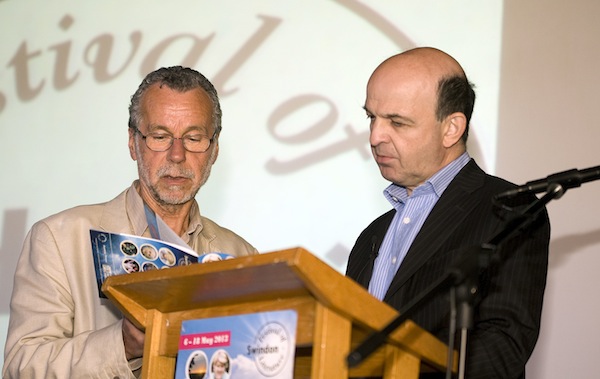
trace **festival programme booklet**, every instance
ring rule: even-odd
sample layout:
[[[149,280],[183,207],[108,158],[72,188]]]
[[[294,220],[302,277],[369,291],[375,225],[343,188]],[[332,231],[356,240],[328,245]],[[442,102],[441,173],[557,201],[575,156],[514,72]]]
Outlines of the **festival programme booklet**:
[[[98,288],[100,297],[106,298],[101,289],[103,283],[108,276],[161,269],[188,265],[193,263],[223,260],[233,258],[231,255],[222,253],[210,253],[199,256],[195,251],[190,248],[155,239],[132,235],[100,231],[91,229],[90,235]]]
[[[292,379],[294,366],[297,314],[295,310],[285,310],[241,315],[183,321],[181,330],[176,367],[175,379],[228,379],[233,378],[256,379]]]

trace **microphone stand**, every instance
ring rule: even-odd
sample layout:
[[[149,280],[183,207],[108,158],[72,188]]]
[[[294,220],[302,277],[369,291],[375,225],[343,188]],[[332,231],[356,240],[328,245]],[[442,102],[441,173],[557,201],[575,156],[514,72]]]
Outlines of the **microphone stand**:
[[[488,268],[491,264],[499,259],[493,253],[499,244],[520,229],[524,229],[533,221],[533,217],[551,200],[560,198],[566,191],[559,183],[551,183],[546,194],[529,205],[519,214],[508,222],[502,230],[488,241],[480,246],[470,248],[463,252],[454,263],[441,277],[399,310],[399,315],[382,329],[373,333],[368,337],[353,351],[347,357],[347,363],[349,367],[355,367],[386,342],[388,336],[403,323],[419,308],[442,290],[451,287],[455,287],[458,301],[457,318],[457,323],[461,330],[460,358],[459,363],[459,378],[463,379],[466,363],[466,353],[467,331],[473,327],[473,302],[478,290],[478,274]],[[448,370],[451,370],[450,360]]]

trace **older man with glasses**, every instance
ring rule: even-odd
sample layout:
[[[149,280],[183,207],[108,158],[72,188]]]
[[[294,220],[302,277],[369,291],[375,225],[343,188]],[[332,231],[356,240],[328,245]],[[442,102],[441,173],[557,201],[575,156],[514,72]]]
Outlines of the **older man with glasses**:
[[[158,69],[147,76],[132,97],[129,109],[129,149],[132,159],[137,161],[139,179],[113,200],[102,204],[82,206],[67,210],[37,222],[27,235],[15,275],[3,378],[135,378],[141,367],[144,335],[107,300],[99,298],[90,241],[90,229],[165,239],[170,237],[156,234],[158,230],[167,231],[187,244],[199,254],[218,252],[239,256],[256,254],[257,250],[238,235],[201,215],[195,196],[208,178],[219,151],[218,139],[221,129],[221,111],[217,92],[209,80],[195,70],[178,66]]]

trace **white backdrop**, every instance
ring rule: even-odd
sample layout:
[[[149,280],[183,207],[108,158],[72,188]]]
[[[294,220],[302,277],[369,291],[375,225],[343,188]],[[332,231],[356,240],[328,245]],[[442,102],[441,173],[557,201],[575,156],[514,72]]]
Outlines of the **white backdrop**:
[[[600,62],[600,24],[596,21],[600,13],[600,2],[594,0],[560,1],[532,0],[526,1],[511,0],[505,2],[499,113],[497,174],[519,183],[573,168],[583,169],[600,165],[598,111],[600,80],[598,69]],[[597,323],[600,318],[600,277],[598,273],[600,266],[600,180],[568,191],[561,199],[551,202],[548,207],[552,228],[550,262],[540,338],[528,367],[527,379],[566,378],[590,379],[599,377],[597,363],[600,356],[600,328]]]
[[[0,189],[0,247],[2,292],[0,296],[0,342],[4,342],[13,269],[26,231],[38,219],[72,206],[109,200],[131,183],[137,171],[127,152],[127,104],[144,74],[162,65],[190,65],[209,77],[220,92],[224,115],[220,154],[210,179],[198,196],[202,213],[243,236],[262,252],[302,245],[343,273],[348,252],[363,227],[390,207],[380,194],[386,186],[370,156],[368,145],[368,124],[362,110],[366,80],[376,65],[386,57],[415,46],[437,46],[457,58],[478,88],[469,149],[483,167],[518,182],[590,162],[565,159],[556,165],[523,166],[522,160],[500,165],[506,155],[513,155],[541,137],[526,133],[511,135],[502,132],[498,143],[499,108],[508,114],[522,106],[506,102],[520,86],[503,78],[507,58],[515,55],[510,46],[523,38],[513,29],[518,25],[527,32],[536,26],[514,16],[523,11],[512,1],[402,1],[310,0],[299,2],[268,0],[246,1],[173,1],[166,3],[104,1],[101,5],[72,1],[8,1],[0,1],[0,162],[3,174]],[[547,348],[543,348],[532,371],[539,373],[560,363]],[[513,70],[525,78],[538,69],[524,63]],[[509,120],[516,129],[527,127],[518,120]],[[531,87],[531,97],[547,95]],[[555,67],[556,61],[547,59],[548,71]],[[558,18],[565,9],[554,9]],[[539,378],[553,377],[545,371]]]

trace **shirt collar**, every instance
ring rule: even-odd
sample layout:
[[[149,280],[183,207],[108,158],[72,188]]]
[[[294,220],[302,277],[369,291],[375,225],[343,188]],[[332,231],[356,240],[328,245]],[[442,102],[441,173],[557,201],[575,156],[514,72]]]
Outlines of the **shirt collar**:
[[[439,199],[454,178],[460,171],[470,160],[471,158],[467,152],[464,152],[463,154],[437,172],[424,183],[413,190],[413,195],[417,196],[434,192]],[[405,187],[392,183],[384,191],[384,196],[393,204],[399,201],[405,203],[409,196]]]
[[[460,171],[469,161],[470,157],[466,151],[463,154],[440,170],[431,177],[427,182],[431,183],[436,194],[440,197],[445,190]]]

